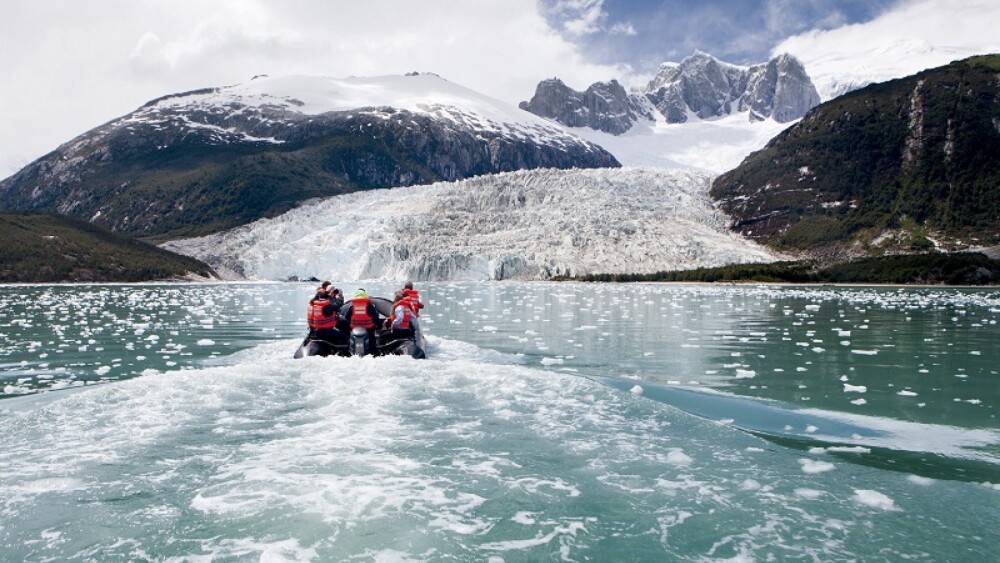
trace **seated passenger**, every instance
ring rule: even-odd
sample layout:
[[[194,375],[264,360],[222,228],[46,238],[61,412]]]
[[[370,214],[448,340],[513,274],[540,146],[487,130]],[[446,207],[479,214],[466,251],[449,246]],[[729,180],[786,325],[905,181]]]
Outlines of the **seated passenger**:
[[[329,293],[325,291],[320,291],[310,300],[307,315],[307,321],[310,332],[310,338],[336,343],[342,342],[346,337],[336,328],[338,320],[338,310],[341,305],[330,299]]]
[[[375,334],[375,327],[381,325],[381,319],[379,314],[373,303],[370,300],[364,289],[359,289],[354,292],[351,305],[343,315],[343,318],[348,322],[351,329],[360,327],[366,329],[368,336],[368,346],[373,352],[377,350]]]
[[[389,341],[402,338],[411,338],[418,327],[418,320],[410,308],[406,295],[401,291],[397,291],[394,296],[394,300],[390,318],[386,320],[386,326],[389,330],[388,334],[384,336],[385,340]]]
[[[405,283],[402,291],[407,300],[407,304],[416,317],[420,317],[420,309],[424,308],[424,304],[421,302],[419,292],[413,289],[413,282],[408,280]]]

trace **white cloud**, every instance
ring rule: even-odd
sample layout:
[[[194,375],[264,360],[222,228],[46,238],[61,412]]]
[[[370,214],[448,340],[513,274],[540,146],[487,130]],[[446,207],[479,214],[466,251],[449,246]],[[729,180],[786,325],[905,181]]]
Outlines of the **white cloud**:
[[[1000,3],[995,0],[911,0],[869,22],[849,25],[826,31],[811,31],[786,39],[773,49],[773,54],[791,52],[803,61],[821,96],[825,100],[856,86],[905,76],[976,54],[1000,52],[1000,34],[997,30],[1000,19]]]
[[[603,0],[583,0],[565,3],[568,4],[574,4],[573,8],[577,11],[571,18],[566,20],[563,25],[565,30],[573,35],[579,36],[593,34],[602,30],[602,22],[607,18],[607,14],[603,9]]]
[[[432,4],[402,0],[369,0],[365,2],[330,2],[323,0],[107,0],[98,4],[51,0],[13,0],[0,3],[0,63],[6,86],[0,90],[0,178],[15,171],[14,164],[34,159],[78,134],[161,95],[196,88],[242,82],[257,74],[305,74],[333,76],[399,74],[414,70],[435,72],[450,80],[511,103],[530,98],[539,80],[557,75],[575,88],[624,74],[621,69],[587,63],[575,46],[547,24],[534,0],[442,0]],[[602,1],[581,0],[583,8],[588,4],[600,13]]]
[[[613,25],[608,31],[611,35],[618,35],[635,36],[639,33],[630,22],[620,22]]]
[[[571,37],[578,39],[591,35],[602,33],[617,35],[635,36],[638,32],[630,22],[618,22],[608,27],[607,22],[609,15],[605,7],[605,0],[556,0],[548,9],[549,13],[562,22],[562,30]]]

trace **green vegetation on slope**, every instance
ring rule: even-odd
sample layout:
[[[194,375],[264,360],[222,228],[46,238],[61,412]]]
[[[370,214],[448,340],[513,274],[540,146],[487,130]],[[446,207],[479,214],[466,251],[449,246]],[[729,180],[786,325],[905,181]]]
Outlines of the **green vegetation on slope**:
[[[129,237],[116,234],[91,224],[62,216],[46,214],[5,214],[0,214],[0,282],[116,281],[133,282],[172,278],[192,273],[207,277],[215,274],[208,266],[198,260],[173,253]]]
[[[862,258],[822,268],[812,261],[789,261],[764,264],[736,264],[713,268],[659,272],[651,274],[597,274],[574,278],[582,281],[633,282],[665,281],[670,282],[737,282],[835,283],[941,284],[954,285],[989,285],[1000,284],[1000,260],[995,260],[978,253],[957,253],[951,254],[932,253]]]
[[[1000,244],[1000,54],[967,59],[903,79],[872,85],[815,107],[797,124],[776,137],[762,150],[749,156],[738,168],[717,178],[710,193],[735,220],[735,229],[759,241],[783,249],[815,250],[857,241],[867,245],[886,231],[903,232],[913,238],[905,223],[924,232],[932,232],[949,243]]]

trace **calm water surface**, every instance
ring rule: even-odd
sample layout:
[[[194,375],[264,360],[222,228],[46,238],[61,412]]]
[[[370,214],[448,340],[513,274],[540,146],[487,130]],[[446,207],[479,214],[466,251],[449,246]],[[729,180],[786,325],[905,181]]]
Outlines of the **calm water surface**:
[[[996,418],[1000,392],[1000,290],[505,283],[501,284],[427,284],[423,289],[431,359],[290,358],[303,333],[305,301],[314,288],[301,284],[8,286],[0,292],[0,560],[494,560],[872,560],[991,561],[1000,543],[1000,427]],[[368,284],[370,293],[389,293],[387,284]]]

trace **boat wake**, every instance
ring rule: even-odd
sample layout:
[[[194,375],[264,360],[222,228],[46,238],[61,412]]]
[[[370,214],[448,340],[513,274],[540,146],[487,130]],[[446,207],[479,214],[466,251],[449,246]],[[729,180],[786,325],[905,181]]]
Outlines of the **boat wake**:
[[[867,537],[901,546],[900,556],[953,552],[985,554],[990,543],[960,539],[994,534],[982,513],[996,509],[991,497],[961,494],[966,482],[899,479],[898,474],[840,461],[842,452],[789,449],[739,429],[675,409],[651,387],[640,394],[590,378],[526,365],[522,356],[497,352],[454,340],[428,337],[428,360],[401,357],[289,357],[298,340],[284,339],[254,346],[200,368],[157,373],[118,382],[24,398],[34,402],[0,416],[0,515],[7,524],[0,532],[0,546],[9,558],[99,559],[242,558],[313,560],[492,559],[607,559],[627,551],[640,559],[738,558],[855,559],[878,553]],[[945,531],[935,538],[915,539],[900,519]],[[952,502],[963,504],[946,519],[926,514],[921,506]]]

